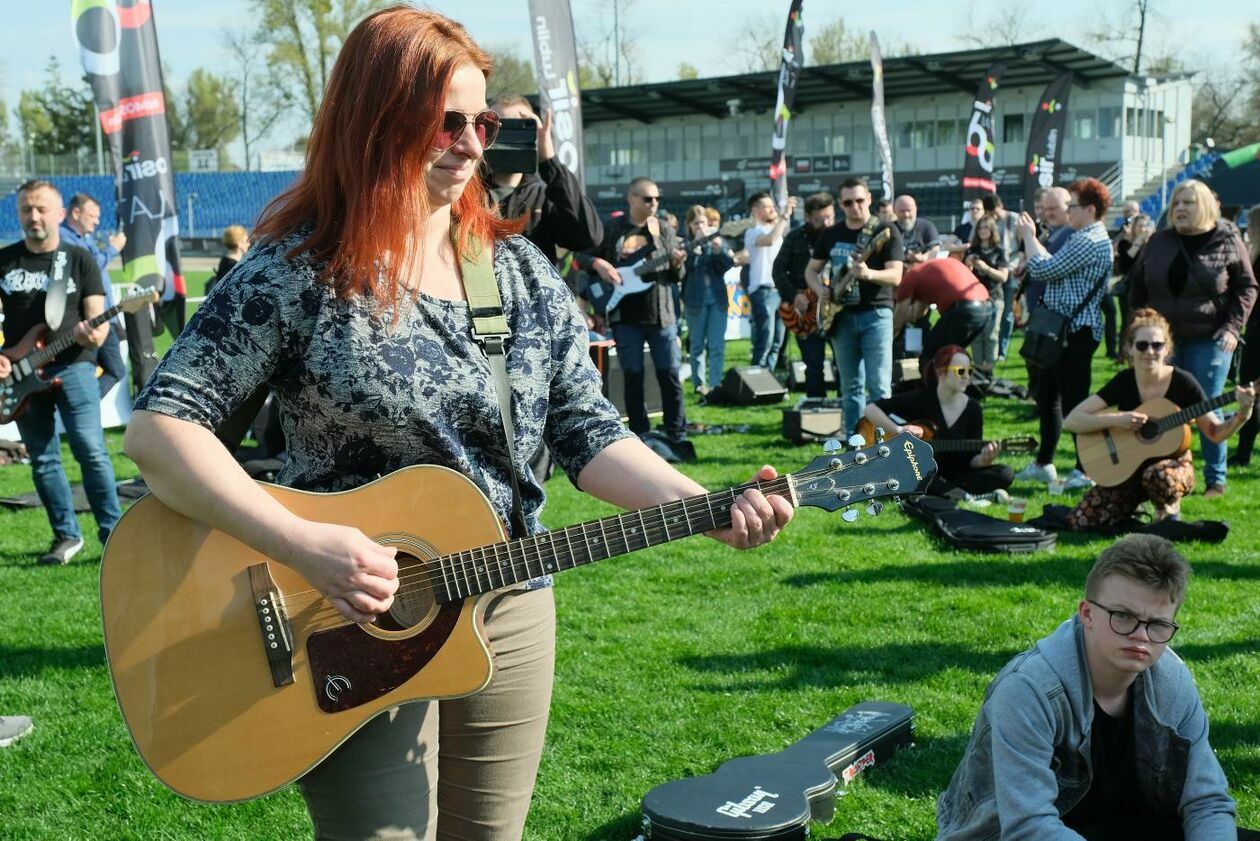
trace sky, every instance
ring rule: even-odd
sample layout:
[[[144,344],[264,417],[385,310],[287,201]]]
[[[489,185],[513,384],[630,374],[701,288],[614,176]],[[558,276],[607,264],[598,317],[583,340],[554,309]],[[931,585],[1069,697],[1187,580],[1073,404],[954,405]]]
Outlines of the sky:
[[[642,82],[676,79],[680,61],[696,66],[704,77],[744,72],[733,56],[736,34],[749,21],[758,21],[781,34],[788,3],[784,0],[621,0],[621,24],[640,44]],[[925,54],[975,47],[964,39],[970,20],[983,19],[989,4],[958,0],[901,0],[889,16],[886,4],[862,4],[830,0],[804,0],[806,44],[812,29],[842,15],[851,32],[877,31],[882,44],[911,43]],[[248,27],[250,19],[250,0],[152,0],[162,58],[169,71],[168,85],[177,92],[197,67],[224,74],[230,64],[219,34],[224,26]],[[50,56],[57,55],[69,80],[79,73],[79,61],[69,17],[70,0],[21,1],[22,13],[5,15],[5,48],[0,53],[0,100],[12,111],[22,89],[41,87]],[[1177,0],[1153,0],[1152,40],[1165,48],[1174,31],[1181,40],[1174,47],[1192,63],[1219,64],[1238,54],[1237,41],[1246,16],[1235,14],[1202,14],[1185,21],[1174,18]],[[487,47],[513,49],[520,58],[532,58],[527,0],[432,0],[424,5],[461,21],[475,39]],[[1098,0],[1029,0],[1025,40],[1059,37],[1089,49],[1088,24],[1100,13]],[[572,0],[578,37],[599,40],[613,25],[612,0]],[[1106,6],[1116,15],[1131,4],[1109,0]],[[19,0],[0,0],[0,6],[19,5]]]

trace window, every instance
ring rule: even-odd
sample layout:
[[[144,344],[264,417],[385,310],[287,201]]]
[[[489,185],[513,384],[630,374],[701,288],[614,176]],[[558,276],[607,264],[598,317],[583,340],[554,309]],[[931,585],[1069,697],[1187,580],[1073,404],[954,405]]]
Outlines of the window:
[[[1072,136],[1077,139],[1085,140],[1094,139],[1097,135],[1096,117],[1094,111],[1087,111],[1073,116]]]
[[[934,121],[926,120],[928,121],[916,121],[913,125],[911,132],[911,148],[916,149],[924,149],[929,148],[935,145],[935,125]]]
[[[1102,138],[1120,137],[1121,127],[1121,107],[1105,107],[1099,109],[1098,116],[1097,137]]]
[[[1020,114],[1008,114],[1003,117],[1003,142],[1008,143],[1020,143],[1025,141],[1024,115]]]
[[[900,149],[907,149],[912,148],[913,134],[915,124],[911,121],[897,122],[895,134],[895,146]]]
[[[703,160],[701,141],[701,127],[697,125],[686,125],[684,131],[682,145],[682,160],[687,161],[696,161]]]
[[[856,153],[867,152],[871,150],[873,141],[873,128],[869,125],[861,125],[855,128],[853,136],[853,151]]]
[[[1129,137],[1134,137],[1139,136],[1140,132],[1139,121],[1143,113],[1141,109],[1136,109],[1128,106],[1125,110],[1126,117],[1125,124],[1125,135]]]
[[[936,134],[936,145],[941,146],[953,146],[959,143],[961,139],[958,120],[937,120],[935,132]]]

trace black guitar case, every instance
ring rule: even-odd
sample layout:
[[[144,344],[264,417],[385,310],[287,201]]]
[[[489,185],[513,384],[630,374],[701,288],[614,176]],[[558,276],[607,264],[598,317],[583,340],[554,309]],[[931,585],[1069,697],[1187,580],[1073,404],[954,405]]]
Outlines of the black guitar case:
[[[913,710],[897,703],[864,702],[855,705],[783,751],[768,755],[739,757],[725,762],[713,774],[665,783],[649,791],[642,801],[644,837],[653,841],[725,841],[735,839],[784,841],[809,838],[809,821],[825,822],[834,818],[836,784],[846,784],[866,768],[886,760],[895,751],[913,740]]]
[[[925,522],[943,539],[957,548],[991,552],[1027,553],[1042,549],[1052,549],[1056,546],[1057,535],[1028,522],[1013,523],[977,512],[958,508],[954,500],[939,496],[926,495],[904,499],[902,507],[907,514]]]

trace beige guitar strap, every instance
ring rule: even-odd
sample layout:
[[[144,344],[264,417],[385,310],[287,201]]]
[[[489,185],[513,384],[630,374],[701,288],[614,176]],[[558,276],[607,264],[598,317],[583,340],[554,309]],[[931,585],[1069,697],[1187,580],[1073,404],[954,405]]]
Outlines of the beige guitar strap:
[[[516,468],[510,385],[506,364],[506,342],[511,336],[493,269],[493,249],[470,235],[465,252],[459,252],[457,236],[452,228],[452,241],[459,256],[464,289],[470,308],[473,338],[482,348],[488,359],[494,378],[494,388],[499,404],[508,457],[508,468],[513,494],[510,524],[514,536],[520,538],[529,535],[524,518],[522,500]]]

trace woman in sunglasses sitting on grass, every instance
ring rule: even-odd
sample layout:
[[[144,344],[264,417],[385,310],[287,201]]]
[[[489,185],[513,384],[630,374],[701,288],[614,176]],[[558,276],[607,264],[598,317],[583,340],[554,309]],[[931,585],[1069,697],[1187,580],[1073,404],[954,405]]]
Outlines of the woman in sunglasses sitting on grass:
[[[927,370],[924,388],[878,400],[865,406],[864,418],[890,436],[905,430],[920,437],[930,437],[933,442],[968,440],[976,443],[974,447],[952,451],[939,445],[934,452],[938,472],[929,489],[930,493],[960,498],[964,495],[1003,494],[1015,477],[1010,467],[994,464],[1000,448],[995,441],[984,442],[983,415],[980,403],[965,393],[971,381],[971,359],[967,351],[959,345],[947,345],[936,351]]]
[[[1146,307],[1132,313],[1120,349],[1131,366],[1113,377],[1103,388],[1074,407],[1063,425],[1072,433],[1095,432],[1110,428],[1136,431],[1150,419],[1137,408],[1152,399],[1163,398],[1182,408],[1204,401],[1205,393],[1193,375],[1168,363],[1173,353],[1172,330],[1167,320],[1155,310]],[[1153,503],[1155,520],[1179,517],[1182,498],[1195,487],[1195,469],[1189,449],[1179,456],[1157,460],[1141,467],[1131,478],[1114,487],[1093,486],[1066,518],[1070,527],[1077,530],[1104,529],[1128,519],[1145,500]],[[1207,438],[1218,443],[1226,440],[1244,424],[1251,414],[1255,398],[1254,389],[1241,387],[1237,390],[1238,412],[1228,421],[1221,420],[1214,411],[1199,416],[1194,423]]]

